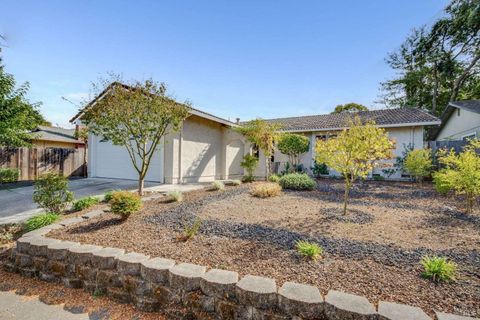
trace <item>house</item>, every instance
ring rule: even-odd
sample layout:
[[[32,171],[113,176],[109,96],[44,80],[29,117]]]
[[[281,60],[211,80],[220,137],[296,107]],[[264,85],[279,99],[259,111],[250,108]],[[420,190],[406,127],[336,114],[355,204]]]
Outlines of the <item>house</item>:
[[[446,109],[444,111],[441,117],[441,124],[434,137],[435,141],[458,140],[465,140],[473,138],[480,138],[480,100],[466,100],[462,101],[458,101],[450,102]]]
[[[68,148],[72,149],[83,148],[85,147],[85,143],[75,138],[75,129],[66,129],[58,127],[38,126],[35,130],[31,131],[32,138],[31,142],[33,146],[40,147]]]
[[[375,121],[376,125],[385,129],[390,139],[395,140],[395,150],[392,151],[395,158],[402,155],[408,145],[416,149],[424,147],[424,136],[425,126],[433,126],[441,124],[439,119],[420,109],[416,108],[398,108],[394,109],[387,109],[355,112],[362,120],[371,120]],[[322,139],[328,139],[335,136],[342,130],[346,128],[349,120],[352,116],[352,113],[339,113],[335,114],[328,114],[285,118],[269,119],[267,121],[278,124],[283,132],[302,134],[310,138],[310,150],[300,157],[300,163],[309,174],[315,162],[315,145],[317,140]],[[276,150],[271,161],[277,164],[279,172],[288,160],[288,157]],[[397,179],[402,178],[401,172],[397,172],[388,177],[392,179]],[[371,174],[385,176],[380,167]],[[258,174],[264,170],[264,163],[261,159]],[[396,161],[393,159],[388,162]]]
[[[154,156],[145,180],[163,183],[176,183],[205,182],[220,179],[234,179],[243,176],[243,169],[240,165],[245,154],[252,152],[252,145],[246,141],[244,137],[235,130],[236,126],[241,125],[191,107],[190,112],[179,132],[165,136]],[[404,145],[411,144],[418,148],[423,147],[425,126],[441,124],[438,119],[419,109],[389,109],[361,112],[357,114],[363,118],[375,120],[379,126],[384,127],[392,138],[397,141],[395,155],[401,155]],[[124,147],[114,145],[90,133],[88,142],[89,148],[88,177],[99,177],[129,179],[137,179],[138,176]],[[313,165],[314,151],[313,147],[316,139],[327,138],[345,127],[348,114],[334,114],[287,118],[271,119],[267,121],[281,123],[283,131],[304,134],[311,138],[310,151],[301,157],[302,164],[308,169]],[[264,154],[257,152],[260,159],[257,175],[264,176]],[[272,161],[284,163],[287,157],[276,151]],[[80,126],[83,109],[70,121]],[[106,92],[103,92],[86,107],[94,107],[96,100],[101,98]]]

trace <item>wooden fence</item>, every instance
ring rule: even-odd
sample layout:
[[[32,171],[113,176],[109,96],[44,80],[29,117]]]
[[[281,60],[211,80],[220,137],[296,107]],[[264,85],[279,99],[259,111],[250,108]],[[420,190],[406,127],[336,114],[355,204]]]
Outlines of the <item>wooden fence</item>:
[[[35,180],[41,174],[47,172],[55,172],[70,177],[74,176],[81,177],[86,175],[86,163],[84,163],[84,158],[85,148],[72,149],[68,148],[46,148],[38,147],[28,148],[24,147],[20,148],[0,147],[0,168],[16,168],[20,170],[20,175],[19,180]]]

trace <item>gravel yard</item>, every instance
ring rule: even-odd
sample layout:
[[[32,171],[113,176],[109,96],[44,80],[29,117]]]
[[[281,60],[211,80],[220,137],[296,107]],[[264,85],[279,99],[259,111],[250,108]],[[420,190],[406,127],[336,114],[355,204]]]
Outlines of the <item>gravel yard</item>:
[[[193,191],[186,194],[183,203],[171,203],[164,198],[148,201],[140,213],[123,222],[111,213],[50,233],[55,238],[119,248],[172,259],[236,271],[242,275],[251,274],[275,278],[278,284],[290,281],[317,285],[324,294],[331,288],[365,296],[375,303],[380,300],[393,301],[419,306],[431,314],[435,310],[480,317],[480,212],[466,216],[461,209],[456,207],[460,202],[456,199],[439,196],[428,183],[421,186],[408,183],[368,182],[358,185],[352,192],[348,216],[343,216],[340,209],[343,190],[342,181],[320,180],[318,190],[301,192],[285,191],[280,197],[261,199],[252,197],[249,193],[250,184],[228,188],[224,191]],[[437,284],[422,278],[419,261],[424,254],[446,256],[458,263],[459,273],[456,282]],[[305,260],[294,250],[297,239],[318,242],[325,251],[322,259],[314,262]],[[178,241],[184,234],[184,228],[193,224],[199,217],[202,221],[199,234],[188,242]]]

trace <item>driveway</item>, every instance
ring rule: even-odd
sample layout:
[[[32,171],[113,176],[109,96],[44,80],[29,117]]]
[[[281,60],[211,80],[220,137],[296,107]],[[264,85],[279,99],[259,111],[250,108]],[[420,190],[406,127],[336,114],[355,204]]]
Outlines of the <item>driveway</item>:
[[[0,224],[20,221],[40,211],[32,200],[33,190],[33,186],[26,186],[10,189],[0,190]],[[132,190],[137,188],[137,181],[116,179],[92,178],[72,180],[69,183],[70,190],[74,192],[76,199],[87,196],[104,194],[107,190],[123,189]],[[158,183],[154,183],[146,182],[145,187],[154,187],[161,185]]]

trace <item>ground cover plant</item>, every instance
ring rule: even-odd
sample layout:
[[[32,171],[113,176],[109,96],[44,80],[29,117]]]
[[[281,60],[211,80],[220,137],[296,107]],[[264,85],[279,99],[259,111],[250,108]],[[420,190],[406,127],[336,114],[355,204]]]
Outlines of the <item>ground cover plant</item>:
[[[180,202],[183,201],[183,193],[179,190],[175,190],[170,192],[169,191],[168,195],[172,200],[176,202]]]
[[[446,196],[439,195],[430,183],[426,182],[413,188],[410,182],[360,181],[352,187],[349,210],[355,214],[344,216],[342,212],[344,185],[342,180],[321,179],[313,191],[284,190],[281,195],[269,198],[253,198],[249,191],[258,182],[227,188],[222,192],[200,190],[184,193],[184,202],[172,203],[165,197],[145,202],[143,209],[121,224],[112,212],[50,233],[54,238],[119,248],[174,260],[235,271],[241,275],[252,274],[274,278],[279,283],[291,281],[317,286],[324,293],[333,289],[365,296],[373,303],[383,300],[403,303],[420,307],[433,316],[433,309],[468,316],[479,316],[478,288],[480,284],[478,244],[480,240],[480,218],[477,213],[466,215],[458,207],[458,197],[453,194]],[[425,270],[420,262],[425,257],[446,257],[457,264],[456,281],[434,281],[421,275]],[[319,245],[323,250],[321,259],[313,260],[301,255],[297,248],[297,240]],[[184,242],[187,227],[192,227],[197,219],[201,219],[201,226],[193,237]]]
[[[318,244],[306,241],[301,240],[296,242],[296,246],[297,250],[301,255],[313,260],[317,260],[322,254],[323,250]]]
[[[35,230],[53,223],[59,220],[59,215],[54,213],[43,213],[30,218],[25,222],[25,230],[29,232]]]
[[[63,176],[50,172],[41,175],[35,182],[34,187],[33,199],[41,208],[45,209],[45,211],[58,214],[65,210],[69,204],[74,200],[74,193],[68,190],[68,179]]]
[[[221,181],[213,181],[211,185],[211,190],[221,191],[225,189],[225,184]]]
[[[101,201],[96,197],[90,196],[75,201],[72,206],[72,209],[75,211],[80,211],[91,207],[99,203]]]
[[[434,281],[448,281],[455,280],[457,269],[457,265],[452,261],[448,261],[446,257],[437,257],[439,256],[430,257],[426,256],[422,258],[421,263],[424,269],[422,276],[426,278],[432,279]]]

